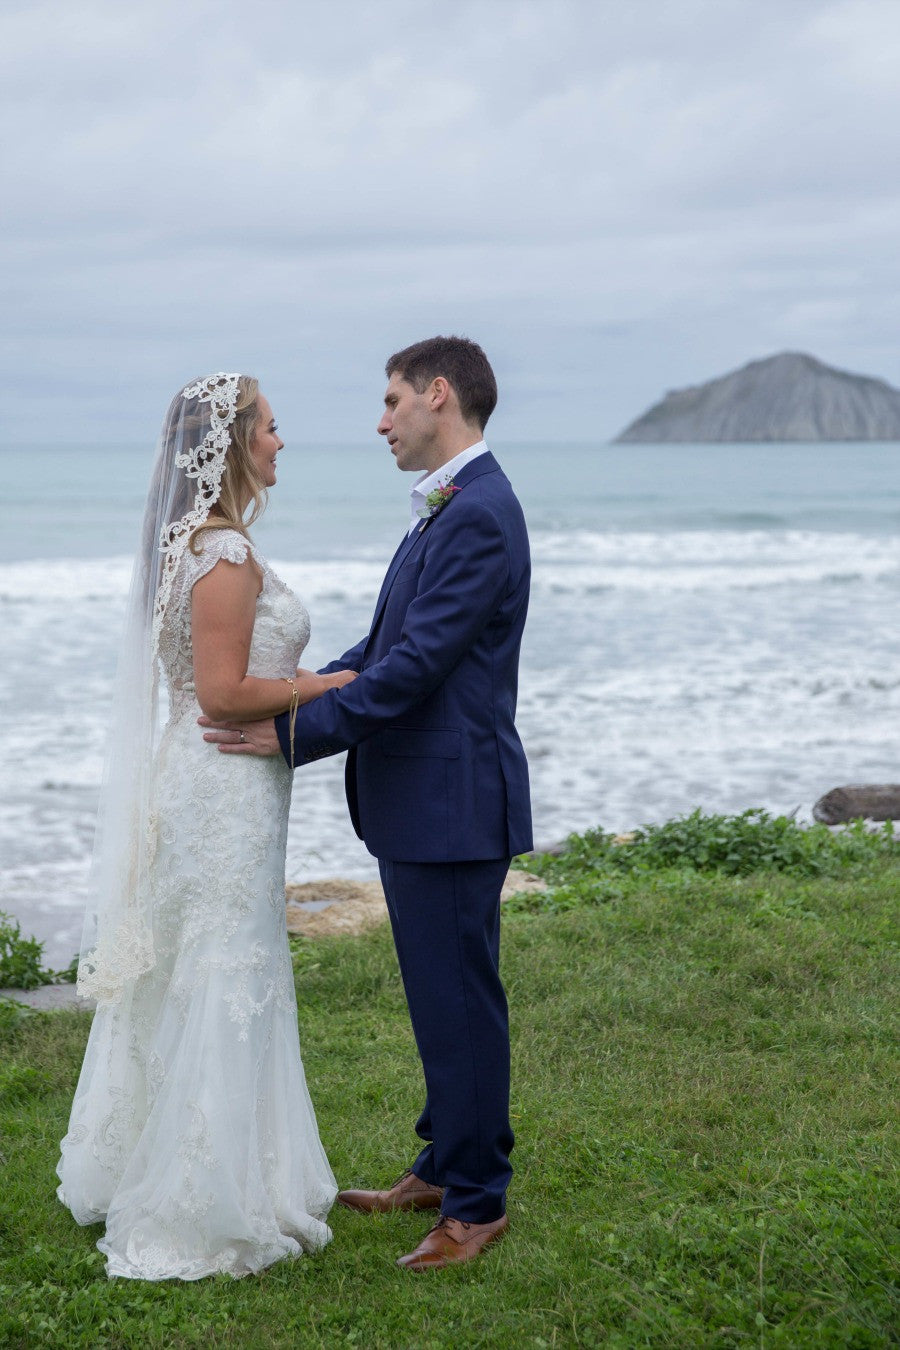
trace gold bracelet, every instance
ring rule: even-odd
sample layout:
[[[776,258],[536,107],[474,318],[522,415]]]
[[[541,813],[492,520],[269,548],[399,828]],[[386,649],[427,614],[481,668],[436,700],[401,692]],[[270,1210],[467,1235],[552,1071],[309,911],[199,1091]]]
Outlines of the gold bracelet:
[[[290,765],[293,772],[295,767],[294,756],[294,739],[297,713],[300,696],[293,678],[289,677],[280,677],[290,684],[292,691],[289,710]]]

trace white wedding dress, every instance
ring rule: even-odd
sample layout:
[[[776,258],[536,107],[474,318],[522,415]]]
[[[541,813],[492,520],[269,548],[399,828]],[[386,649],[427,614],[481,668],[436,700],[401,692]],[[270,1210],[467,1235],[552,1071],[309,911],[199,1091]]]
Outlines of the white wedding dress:
[[[106,1233],[97,1246],[107,1255],[107,1274],[147,1280],[196,1279],[219,1271],[239,1276],[325,1244],[332,1236],[324,1221],[336,1195],[335,1180],[321,1144],[300,1056],[295,994],[286,929],[284,863],[292,775],[281,757],[224,756],[201,738],[189,638],[192,585],[221,559],[240,564],[250,552],[263,571],[248,672],[265,678],[293,675],[310,633],[306,609],[236,530],[205,531],[200,556],[184,551],[163,624],[160,651],[171,707],[155,764],[153,832],[156,844],[151,875],[155,966],[127,986],[121,1000],[98,1005],[59,1163],[59,1197],[82,1225],[106,1220]]]

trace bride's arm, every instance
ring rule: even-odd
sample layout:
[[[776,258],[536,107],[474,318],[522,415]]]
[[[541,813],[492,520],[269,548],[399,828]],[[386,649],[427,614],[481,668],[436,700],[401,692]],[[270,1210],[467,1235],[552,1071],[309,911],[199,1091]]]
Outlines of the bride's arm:
[[[285,680],[259,678],[247,674],[257,599],[261,586],[259,572],[249,557],[241,565],[222,560],[195,583],[192,592],[191,621],[194,675],[197,698],[203,713],[214,721],[253,720],[271,717],[288,709],[292,694],[291,685]],[[303,704],[354,677],[349,671],[323,676],[306,671],[297,673],[294,681]]]

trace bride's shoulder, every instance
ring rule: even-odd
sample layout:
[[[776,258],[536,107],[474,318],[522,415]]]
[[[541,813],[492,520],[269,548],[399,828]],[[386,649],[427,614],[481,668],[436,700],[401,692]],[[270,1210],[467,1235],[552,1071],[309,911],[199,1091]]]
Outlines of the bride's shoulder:
[[[179,568],[179,572],[183,585],[190,589],[222,560],[240,566],[249,560],[256,570],[264,578],[266,565],[247,536],[240,531],[232,528],[223,527],[199,531],[184,552]]]
[[[194,537],[188,551],[206,568],[218,561],[223,560],[239,564],[244,562],[248,556],[255,556],[255,551],[248,537],[238,530],[224,527],[202,530]]]

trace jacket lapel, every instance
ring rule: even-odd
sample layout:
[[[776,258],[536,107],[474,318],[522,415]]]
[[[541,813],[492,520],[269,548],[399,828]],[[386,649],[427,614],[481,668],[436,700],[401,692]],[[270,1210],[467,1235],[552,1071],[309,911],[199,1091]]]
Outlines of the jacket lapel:
[[[401,541],[389,566],[381,587],[370,627],[370,636],[375,629],[397,572],[418,538],[418,531],[409,534]]]
[[[370,627],[369,637],[370,639],[377,625],[396,575],[399,570],[436,517],[432,516],[427,519],[401,542],[390,564],[381,588]],[[486,451],[464,466],[453,478],[454,485],[463,490],[467,483],[484,473],[499,470],[499,465],[490,452]],[[449,500],[441,511],[452,510],[454,497]]]

